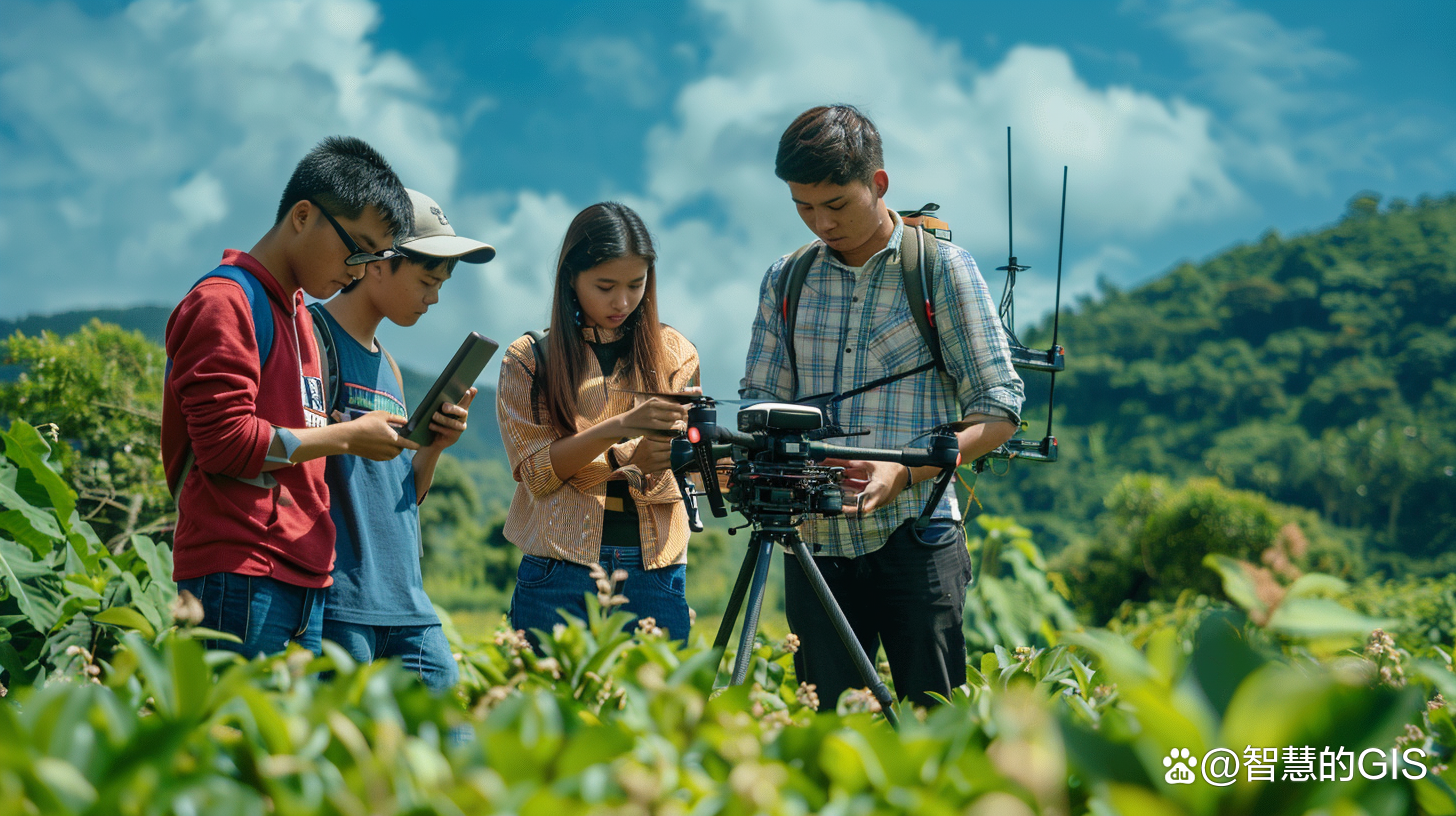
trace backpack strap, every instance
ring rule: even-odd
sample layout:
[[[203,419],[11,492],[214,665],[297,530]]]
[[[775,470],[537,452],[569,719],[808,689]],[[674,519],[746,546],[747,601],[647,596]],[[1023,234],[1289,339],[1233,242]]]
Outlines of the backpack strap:
[[[404,395],[404,385],[401,370],[393,357],[376,337],[375,343],[390,366],[392,370],[397,383],[399,385],[402,398]]]
[[[918,329],[930,352],[936,369],[946,372],[940,341],[935,323],[934,305],[932,301],[933,283],[939,262],[939,252],[938,239],[918,225],[913,228],[902,229],[901,253],[900,257],[903,283],[909,303],[909,309]]]
[[[339,410],[338,400],[341,388],[339,372],[340,366],[337,349],[328,320],[323,314],[325,310],[322,303],[312,303],[307,307],[312,316],[313,332],[323,369],[327,411],[330,424],[334,422],[332,415],[335,410]]]
[[[785,345],[791,376],[791,396],[797,395],[799,388],[796,353],[794,340],[799,300],[805,279],[818,257],[819,245],[817,241],[802,246],[788,257],[776,285],[776,301],[779,305],[784,324],[784,332],[781,340]]]
[[[189,293],[204,281],[214,278],[223,278],[238,284],[243,291],[249,303],[258,356],[260,373],[271,352],[274,336],[274,322],[272,308],[265,286],[256,276],[244,269],[230,265],[220,265],[196,281],[190,289]],[[169,482],[168,486],[174,501],[180,494],[188,476],[195,465],[195,454],[189,440],[186,444],[183,465],[175,483]],[[172,361],[168,358],[165,365],[164,378],[170,376]]]
[[[533,416],[539,425],[540,421],[539,408],[541,387],[540,383],[546,367],[548,334],[534,329],[525,333],[531,340],[531,346],[535,362],[535,368],[531,375],[532,379],[531,388],[531,401]]]
[[[340,400],[342,389],[341,371],[338,351],[329,322],[323,314],[325,310],[323,303],[316,302],[307,306],[313,318],[314,334],[324,369],[325,390],[330,415],[334,410],[343,410]],[[374,342],[390,366],[403,400],[404,386],[401,370],[394,358],[376,338]]]
[[[192,288],[211,278],[225,278],[238,284],[243,290],[248,300],[252,316],[256,344],[258,348],[260,370],[271,353],[274,336],[274,325],[272,308],[264,284],[255,276],[246,270],[236,266],[220,265],[197,281]]]

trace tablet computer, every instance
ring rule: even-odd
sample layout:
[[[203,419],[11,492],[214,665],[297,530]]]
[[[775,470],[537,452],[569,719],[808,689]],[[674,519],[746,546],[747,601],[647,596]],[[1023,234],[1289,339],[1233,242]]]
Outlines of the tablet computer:
[[[432,416],[447,402],[456,404],[473,385],[483,369],[498,348],[498,343],[476,332],[470,332],[452,359],[411,414],[407,423],[400,431],[400,435],[424,447],[433,441],[434,433],[430,428]]]

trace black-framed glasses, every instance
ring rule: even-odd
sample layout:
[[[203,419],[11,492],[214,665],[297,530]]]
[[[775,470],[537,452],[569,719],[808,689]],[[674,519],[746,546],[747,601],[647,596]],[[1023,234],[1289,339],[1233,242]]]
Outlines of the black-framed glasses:
[[[345,259],[345,264],[351,266],[366,264],[372,262],[386,260],[401,254],[391,247],[376,254],[369,252],[360,247],[330,213],[317,202],[311,199],[306,199],[321,212],[332,226],[351,254]]]

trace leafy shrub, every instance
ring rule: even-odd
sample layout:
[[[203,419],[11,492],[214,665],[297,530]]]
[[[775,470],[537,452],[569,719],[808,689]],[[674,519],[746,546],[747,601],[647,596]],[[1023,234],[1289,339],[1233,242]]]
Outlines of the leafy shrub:
[[[979,554],[981,562],[977,580],[966,600],[966,623],[967,645],[973,652],[989,650],[998,645],[1010,647],[1056,645],[1059,630],[1071,631],[1080,627],[1066,600],[1071,594],[1059,574],[1048,572],[1045,559],[1026,528],[1007,518],[981,515],[974,520],[984,533],[967,541],[972,555]]]
[[[15,382],[0,384],[0,419],[24,419],[37,425],[52,424],[66,444],[56,446],[51,459],[79,494],[78,505],[82,516],[112,549],[120,549],[134,533],[153,534],[170,529],[173,521],[160,458],[160,420],[164,350],[139,334],[94,320],[75,333],[62,338],[46,331],[35,337],[18,333],[2,342],[4,362],[23,369]]]
[[[18,420],[1,436],[6,454],[0,465],[0,615],[0,681],[8,685],[40,683],[53,674],[94,676],[110,657],[118,644],[118,626],[136,629],[154,637],[170,624],[170,608],[176,595],[171,579],[171,550],[140,535],[131,536],[129,548],[114,554],[106,548],[88,523],[80,518],[75,491],[62,479],[51,459],[51,445],[32,427]]]
[[[1066,576],[1076,608],[1094,624],[1110,620],[1124,602],[1175,601],[1183,592],[1224,598],[1222,577],[1207,566],[1206,558],[1215,555],[1264,566],[1291,579],[1304,571],[1319,569],[1340,578],[1357,573],[1362,562],[1358,551],[1347,540],[1334,535],[1307,510],[1281,506],[1256,493],[1231,489],[1212,479],[1192,479],[1177,485],[1162,477],[1145,474],[1127,475],[1109,494],[1097,539],[1071,545],[1052,559],[1051,567]]]

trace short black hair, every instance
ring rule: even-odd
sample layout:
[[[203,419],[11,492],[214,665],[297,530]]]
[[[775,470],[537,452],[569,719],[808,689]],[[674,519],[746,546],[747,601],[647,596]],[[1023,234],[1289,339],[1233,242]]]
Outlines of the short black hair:
[[[822,182],[843,185],[854,179],[870,186],[875,172],[884,168],[883,152],[880,134],[870,119],[853,106],[840,104],[812,108],[799,115],[781,136],[776,157],[775,173],[783,181],[801,184],[817,184]]]
[[[426,272],[433,272],[443,267],[447,277],[451,275],[459,262],[459,258],[444,258],[425,255],[407,250],[401,247],[394,247],[399,254],[389,259],[389,266],[391,274],[397,273],[406,260],[412,261],[422,266]],[[353,280],[340,291],[341,294],[352,291],[362,282],[362,278]]]
[[[413,230],[413,206],[406,190],[384,157],[361,139],[347,136],[331,136],[320,142],[298,163],[282,195],[274,225],[283,220],[300,200],[313,199],[336,218],[357,219],[366,207],[374,206],[390,227],[396,241],[406,236]]]

